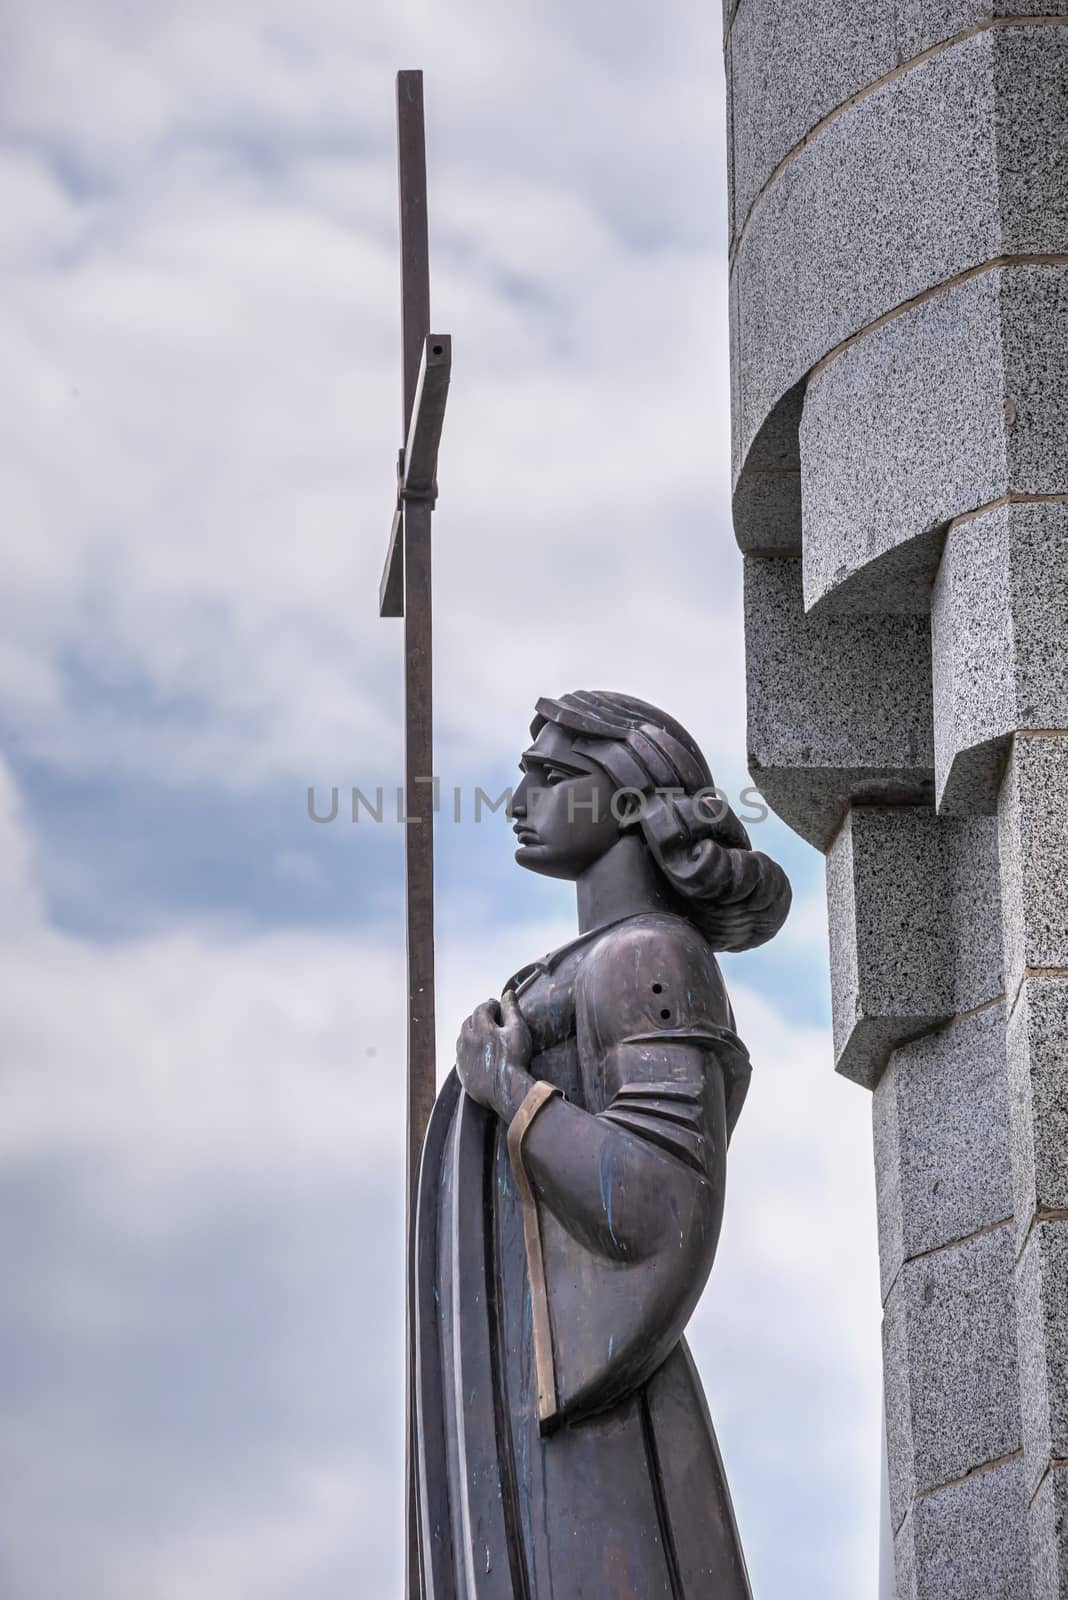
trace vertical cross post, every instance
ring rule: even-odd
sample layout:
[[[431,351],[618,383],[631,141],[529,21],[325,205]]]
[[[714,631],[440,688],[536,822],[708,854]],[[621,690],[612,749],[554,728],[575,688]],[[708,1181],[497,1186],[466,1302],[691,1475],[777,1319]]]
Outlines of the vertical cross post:
[[[451,342],[447,336],[430,334],[427,194],[422,72],[402,70],[397,76],[403,372],[403,443],[398,462],[398,496],[380,590],[380,615],[404,618],[405,880],[407,995],[406,1224],[406,1600],[421,1600],[417,1512],[412,1281],[416,1182],[420,1153],[435,1094],[434,922],[433,837],[436,785],[433,779],[432,686],[431,522],[436,493],[437,454],[450,374]]]

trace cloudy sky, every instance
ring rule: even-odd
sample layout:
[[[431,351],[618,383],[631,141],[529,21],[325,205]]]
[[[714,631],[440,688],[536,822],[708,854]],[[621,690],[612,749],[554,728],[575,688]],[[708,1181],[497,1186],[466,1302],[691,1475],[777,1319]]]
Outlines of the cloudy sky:
[[[745,783],[739,563],[729,529],[722,73],[718,5],[556,0],[338,0],[141,3],[125,0],[7,0],[0,57],[4,538],[0,566],[0,940],[3,976],[0,1213],[7,1287],[0,1310],[0,1588],[15,1600],[347,1600],[400,1594],[403,1079],[402,828],[308,820],[307,788],[394,786],[400,779],[400,626],[375,614],[399,430],[393,72],[418,65],[428,74],[434,324],[454,336],[454,369],[436,522],[437,766],[445,784],[498,791],[510,780],[536,695],[584,686],[622,688],[663,704],[694,730],[732,793]],[[867,1097],[831,1070],[821,860],[773,820],[752,831],[794,876],[798,905],[773,946],[727,963],[740,1026],[756,1062],[752,1096],[734,1143],[725,1239],[691,1335],[719,1431],[759,1600],[874,1597],[879,1493],[878,1301]],[[574,912],[566,889],[516,872],[504,819],[468,814],[438,832],[440,1064],[463,1017],[521,964],[568,936]]]

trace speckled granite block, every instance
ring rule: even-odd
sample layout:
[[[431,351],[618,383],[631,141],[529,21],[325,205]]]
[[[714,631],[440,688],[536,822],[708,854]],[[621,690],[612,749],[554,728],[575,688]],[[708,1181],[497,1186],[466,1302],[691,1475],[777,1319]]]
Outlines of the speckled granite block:
[[[804,577],[806,607],[832,602],[835,608],[879,610],[900,588],[901,570],[895,569],[891,588],[869,567],[890,550],[913,542],[953,518],[1006,492],[1005,403],[1000,338],[1001,297],[996,272],[969,281],[899,317],[850,348],[812,379],[807,391],[801,427],[805,521]],[[929,558],[922,574],[929,586],[932,570]],[[922,567],[926,552],[915,552]]]
[[[755,553],[780,552],[799,555],[801,550],[801,479],[800,470],[755,468],[747,465],[740,477],[734,493],[732,511],[738,542],[743,551]]]
[[[731,34],[738,111],[735,120],[737,215],[740,224],[774,168],[822,117],[896,65],[892,9],[886,0],[832,0],[815,7],[807,0],[744,0]]]
[[[992,4],[989,0],[896,0],[896,26],[899,57],[905,61],[971,27],[991,16],[1011,17],[1038,13],[1049,16],[1068,15],[1068,0],[1004,0]]]
[[[748,453],[748,464],[758,468],[786,468],[800,471],[799,429],[804,401],[804,384],[798,384],[781,398],[766,418]],[[731,458],[735,483],[741,467],[740,455]],[[732,276],[732,287],[737,284],[737,275]],[[741,322],[740,306],[736,321]],[[742,349],[744,368],[744,343]]]
[[[1002,989],[994,827],[986,818],[970,822],[941,821],[925,808],[852,809],[827,855],[833,1032],[837,1070],[868,1087],[877,1081],[893,1048],[955,1016],[997,998]]]
[[[988,36],[993,43],[997,152],[1003,254],[1027,254],[1068,249],[1068,26],[1046,27],[1017,27],[993,30]]]
[[[1017,1458],[917,1499],[897,1538],[895,1550],[898,1600],[1015,1600],[1031,1600],[1027,1510],[1021,1463]]]
[[[1003,1007],[999,1004],[896,1050],[873,1096],[881,1271],[884,1300],[905,1259],[914,1257],[1012,1217],[1007,1069]]]
[[[1068,539],[1068,505],[1050,503],[1006,505],[952,529],[932,594],[932,662],[935,709],[936,784],[940,810],[948,814],[993,813],[1014,729],[1068,728],[1068,569],[1064,557]]]
[[[894,1052],[885,1071],[874,1087],[872,1100],[873,1148],[876,1181],[878,1237],[881,1295],[884,1304],[905,1259],[904,1230],[904,1198],[902,1186],[901,1127],[899,1112],[898,1080],[895,1065],[899,1052]]]
[[[1016,709],[1010,566],[1011,510],[1006,507],[951,530],[932,592],[932,669],[936,711],[935,724],[936,783],[940,811],[947,814],[988,813],[994,811]]]
[[[918,1578],[913,1533],[912,1516],[911,1511],[894,1537],[894,1600],[917,1600],[918,1590]],[[880,1589],[879,1600],[886,1600]]]
[[[1068,876],[1065,865],[1068,855],[1068,737],[1016,736],[999,797],[998,820],[1005,951],[1005,989],[1012,1000],[1026,968],[1049,969],[1068,968]]]
[[[809,841],[825,849],[851,798],[916,801],[932,794],[933,752],[930,716],[930,639],[925,617],[832,618],[829,623],[803,617],[799,560],[750,558],[746,559],[745,594],[749,766],[771,808]]]
[[[1032,1576],[1032,1600],[1068,1600],[1068,1463],[1053,1468],[1046,1476],[1032,1502],[1030,1516],[1030,1541]]]
[[[889,1297],[884,1320],[884,1371],[888,1416],[898,1419],[888,1433],[891,1503],[895,1529],[917,1493],[944,1485],[1017,1450],[1022,1442],[1014,1301],[1012,1229],[1003,1227],[905,1264]],[[911,1436],[911,1451],[901,1449]],[[907,1411],[907,1425],[898,1414]]]
[[[953,519],[1012,493],[1053,494],[1068,492],[1068,267],[1036,266],[986,272],[912,309],[849,348],[813,378],[806,392],[800,435],[803,468],[805,601],[808,608],[822,604],[841,610],[901,609],[902,586],[911,579],[925,610],[933,571],[931,534]],[[898,559],[884,570],[886,556],[898,551]]]
[[[1068,493],[1068,264],[1005,268],[991,275],[999,286],[1004,400],[1007,489],[1022,494]],[[1062,137],[1062,160],[1068,161],[1068,119]],[[1068,74],[1068,55],[1061,49],[1061,68]],[[1061,249],[1068,253],[1068,221]],[[1068,24],[1057,36],[1068,42]]]
[[[735,463],[740,461],[741,450],[739,430],[743,409],[743,389],[744,373],[743,344],[737,275],[731,273],[728,284],[729,348],[731,409],[731,441],[732,483],[736,472]]]
[[[1065,113],[1067,29],[1024,27],[984,31],[894,78],[827,125],[783,170],[755,208],[735,258],[746,341],[747,383],[738,440],[743,455],[780,396],[833,348],[886,313],[965,270],[1008,254],[1064,252],[1068,231],[1068,168]]]
[[[1051,1460],[1068,1460],[1068,1222],[1046,1221],[1034,1225],[1017,1268],[1017,1309],[1023,1441],[1029,1494],[1033,1494]]]
[[[802,385],[785,395],[766,421],[735,484],[732,511],[736,540],[745,553],[788,552],[800,554],[802,538],[801,475],[798,433],[804,397]]]
[[[754,211],[735,258],[746,343],[747,384],[739,435],[744,453],[777,400],[834,346],[904,301],[1001,252],[1001,228],[993,112],[993,54],[990,34],[973,39],[890,82],[830,123],[786,166]]]
[[[1013,506],[1010,513],[1010,590],[1013,621],[1016,704],[1016,726],[1020,729],[1068,729],[1068,567],[1064,558],[1068,547],[1068,504]],[[1068,318],[1064,333],[1068,348]],[[1064,386],[1068,393],[1068,371]]]
[[[882,1330],[885,1429],[891,1522],[896,1533],[906,1516],[916,1491],[912,1425],[913,1407],[908,1339],[908,1321],[904,1288],[899,1282],[885,1307]]]
[[[905,61],[973,26],[992,11],[989,0],[894,0],[898,55]]]
[[[729,37],[725,40],[724,68],[725,72],[726,151],[727,211],[729,245],[733,247],[736,229],[735,210],[735,176],[734,76],[732,43]]]
[[[939,824],[945,831],[943,846],[949,889],[948,919],[953,930],[952,994],[955,1013],[970,1011],[1004,994],[998,832],[994,819],[941,819]]]
[[[1031,978],[1024,982],[1007,1031],[1007,1047],[1014,1202],[1018,1250],[1022,1246],[1037,1210],[1068,1211],[1068,979]]]

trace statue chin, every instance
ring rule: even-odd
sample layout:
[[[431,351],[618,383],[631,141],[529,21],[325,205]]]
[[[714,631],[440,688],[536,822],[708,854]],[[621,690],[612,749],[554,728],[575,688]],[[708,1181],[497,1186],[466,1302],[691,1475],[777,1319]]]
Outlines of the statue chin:
[[[583,869],[570,858],[553,851],[550,847],[539,844],[520,844],[515,851],[514,858],[517,864],[537,874],[560,880],[574,881]]]

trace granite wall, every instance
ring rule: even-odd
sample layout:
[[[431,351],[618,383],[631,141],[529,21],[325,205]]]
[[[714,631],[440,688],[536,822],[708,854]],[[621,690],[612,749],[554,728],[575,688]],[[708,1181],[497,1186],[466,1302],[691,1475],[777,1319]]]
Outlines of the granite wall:
[[[1038,15],[1019,0],[737,0],[726,7],[734,522],[744,556],[750,769],[771,806],[827,857],[836,1066],[873,1095],[890,1495],[899,1600],[1068,1600],[1068,0],[1048,0]]]

